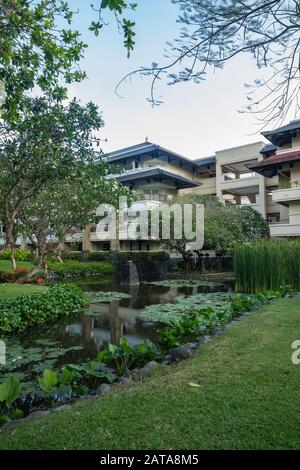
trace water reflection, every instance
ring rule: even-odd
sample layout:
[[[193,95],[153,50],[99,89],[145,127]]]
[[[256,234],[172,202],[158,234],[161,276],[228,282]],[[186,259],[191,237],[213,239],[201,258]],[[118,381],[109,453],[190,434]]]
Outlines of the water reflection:
[[[158,325],[149,323],[141,313],[146,306],[161,303],[174,303],[179,295],[194,295],[200,292],[206,292],[227,291],[232,289],[232,285],[192,287],[165,287],[154,285],[122,286],[114,284],[106,285],[100,284],[96,285],[93,281],[90,285],[86,283],[82,286],[86,291],[118,291],[130,294],[129,298],[111,302],[98,304],[91,303],[83,314],[72,320],[65,319],[53,325],[47,325],[42,328],[36,329],[22,338],[19,343],[26,349],[34,347],[44,348],[41,356],[40,363],[45,361],[48,345],[42,346],[40,340],[57,341],[57,347],[69,351],[57,358],[55,367],[68,363],[84,362],[95,359],[99,351],[109,343],[118,344],[123,336],[127,338],[130,345],[136,345],[148,339],[154,341]],[[81,346],[80,351],[77,346]],[[72,349],[75,345],[76,349]]]

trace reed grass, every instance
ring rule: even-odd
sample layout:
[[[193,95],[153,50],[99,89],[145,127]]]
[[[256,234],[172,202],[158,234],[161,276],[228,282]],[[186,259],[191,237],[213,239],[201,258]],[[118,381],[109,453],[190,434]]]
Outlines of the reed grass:
[[[234,261],[234,265],[236,281],[236,290],[240,292],[251,293],[256,293],[268,290],[274,290],[278,289],[283,285],[290,285],[296,291],[300,291],[300,240],[293,241],[283,240],[259,240],[252,242],[238,245],[235,250]]]

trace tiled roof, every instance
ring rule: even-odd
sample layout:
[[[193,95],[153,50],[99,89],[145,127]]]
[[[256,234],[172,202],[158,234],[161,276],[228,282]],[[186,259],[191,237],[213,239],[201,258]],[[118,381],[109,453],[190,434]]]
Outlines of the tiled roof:
[[[274,131],[268,131],[262,132],[262,135],[266,137],[276,134],[281,133],[292,131],[300,129],[300,119],[298,119],[293,121],[292,121],[288,124],[281,127],[273,130]]]
[[[263,161],[257,163],[257,164],[250,166],[251,169],[258,167],[274,165],[300,160],[300,150],[294,150],[296,151],[291,151],[282,153],[278,153],[267,158]]]
[[[171,158],[172,159],[179,160],[182,164],[189,165],[194,168],[197,168],[198,166],[196,162],[187,158],[183,156],[158,145],[150,142],[144,142],[144,143],[136,145],[112,152],[106,155],[106,161],[109,163],[113,163],[124,160],[132,158],[136,158],[140,157],[144,155],[150,155],[158,158],[163,155]]]
[[[130,172],[126,172],[116,176],[112,175],[112,179],[114,176],[118,181],[129,184],[141,180],[145,180],[153,178],[160,178],[170,180],[177,184],[182,188],[187,188],[200,186],[202,183],[195,182],[188,178],[184,177],[166,169],[158,167],[154,167]]]
[[[213,156],[209,157],[201,158],[194,160],[197,164],[200,167],[207,166],[216,163],[216,156]]]
[[[268,144],[266,145],[261,149],[260,153],[264,155],[267,154],[275,153],[277,150],[277,146],[272,144]]]

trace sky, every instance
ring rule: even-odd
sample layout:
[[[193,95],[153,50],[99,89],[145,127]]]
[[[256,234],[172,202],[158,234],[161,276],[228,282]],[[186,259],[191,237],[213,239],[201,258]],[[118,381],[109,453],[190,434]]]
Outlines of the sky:
[[[248,114],[241,114],[237,111],[246,103],[245,82],[250,83],[260,75],[253,61],[248,55],[239,56],[222,70],[207,75],[207,80],[199,85],[192,82],[170,86],[160,81],[157,87],[157,95],[163,99],[163,105],[153,108],[147,100],[150,89],[150,80],[137,77],[123,85],[121,89],[122,99],[115,94],[115,87],[121,78],[142,65],[147,66],[153,62],[166,63],[163,53],[167,41],[176,38],[181,26],[176,22],[178,14],[177,6],[169,0],[141,0],[134,18],[136,22],[136,45],[132,56],[128,59],[115,23],[112,17],[107,17],[109,23],[102,31],[98,39],[88,30],[89,22],[96,19],[96,14],[91,9],[89,0],[70,0],[71,5],[80,9],[80,14],[76,16],[75,25],[82,34],[84,40],[89,46],[81,65],[88,75],[88,79],[79,84],[71,85],[69,91],[70,97],[76,97],[84,102],[92,101],[98,105],[103,114],[105,125],[101,132],[102,148],[105,153],[149,140],[192,159],[213,155],[215,151],[262,140],[255,118]]]

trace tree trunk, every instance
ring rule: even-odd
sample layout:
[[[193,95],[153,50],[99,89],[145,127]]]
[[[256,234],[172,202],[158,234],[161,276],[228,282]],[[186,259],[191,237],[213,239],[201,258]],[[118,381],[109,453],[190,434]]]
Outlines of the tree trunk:
[[[21,284],[31,281],[34,276],[41,270],[44,268],[46,272],[47,267],[45,266],[46,255],[44,254],[39,257],[39,259],[38,264],[31,270],[23,276],[16,281],[16,283]]]
[[[11,253],[10,258],[12,265],[13,271],[15,272],[17,268],[16,262],[14,254],[14,250],[12,249],[11,248]]]
[[[13,217],[7,220],[5,233],[6,239],[4,247],[4,249],[7,248],[11,250],[10,260],[11,260],[13,271],[15,272],[17,268],[14,253],[15,241],[13,233],[14,221]]]

